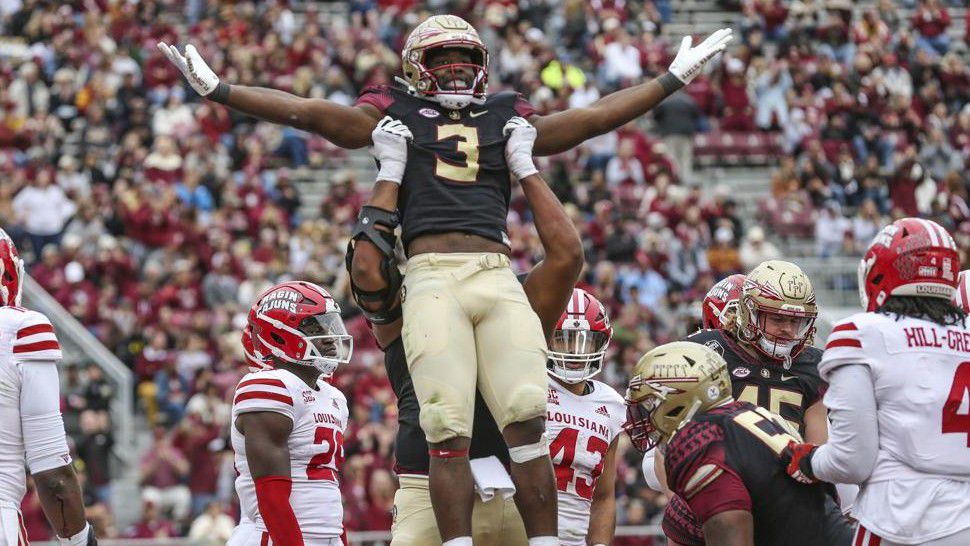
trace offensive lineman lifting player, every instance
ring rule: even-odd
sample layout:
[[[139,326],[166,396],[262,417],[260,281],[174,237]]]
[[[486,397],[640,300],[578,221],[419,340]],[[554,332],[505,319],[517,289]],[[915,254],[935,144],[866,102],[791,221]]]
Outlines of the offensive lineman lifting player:
[[[410,128],[414,140],[402,190],[399,206],[403,219],[405,251],[413,257],[408,267],[408,296],[404,303],[404,340],[422,409],[422,425],[434,456],[431,472],[432,495],[443,539],[470,543],[472,492],[467,453],[476,381],[486,384],[482,391],[512,450],[513,475],[520,486],[520,508],[528,515],[527,529],[535,544],[554,544],[555,515],[548,501],[554,486],[543,439],[544,389],[540,387],[545,339],[521,289],[508,272],[508,243],[504,228],[509,196],[508,167],[503,160],[505,123],[516,114],[528,116],[539,126],[538,152],[561,152],[591,137],[617,127],[643,113],[696,76],[706,61],[724,49],[731,36],[729,28],[720,30],[694,49],[686,37],[668,73],[653,81],[605,97],[592,106],[543,117],[535,116],[525,102],[508,93],[487,97],[487,50],[470,24],[453,16],[434,16],[412,31],[402,55],[407,90],[384,88],[365,93],[353,108],[322,100],[304,99],[274,90],[233,86],[220,81],[191,45],[184,56],[173,46],[158,45],[201,95],[264,119],[315,131],[341,146],[359,147],[367,144],[376,119],[388,112]],[[490,285],[492,295],[502,283],[508,299],[478,299],[483,308],[495,307],[490,319],[474,326],[457,302],[477,297],[475,285]],[[386,320],[397,319],[388,314],[397,298],[398,285],[354,286],[356,298],[378,302]],[[361,224],[395,226],[399,222],[391,206],[384,211],[370,206],[362,212]],[[356,235],[376,243],[390,262],[387,241],[371,229],[361,229]],[[524,384],[508,383],[498,366],[523,371]],[[468,279],[459,294],[441,280],[458,275]],[[456,365],[460,385],[439,381]],[[374,188],[378,200],[382,187]]]

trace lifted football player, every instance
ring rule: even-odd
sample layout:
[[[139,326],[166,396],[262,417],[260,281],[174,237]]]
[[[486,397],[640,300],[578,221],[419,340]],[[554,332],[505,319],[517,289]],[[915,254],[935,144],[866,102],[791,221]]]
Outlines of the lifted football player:
[[[853,533],[847,521],[830,519],[827,488],[820,484],[804,485],[790,479],[779,462],[789,442],[800,442],[800,436],[787,420],[761,407],[733,398],[728,365],[719,353],[705,345],[681,341],[657,347],[643,356],[634,368],[627,393],[628,415],[627,429],[634,445],[641,453],[658,446],[665,454],[665,468],[670,487],[697,517],[707,546],[849,546]]]
[[[398,400],[400,425],[396,449],[401,486],[395,498],[396,517],[392,530],[394,546],[441,544],[441,537],[432,508],[427,475],[433,464],[469,463],[454,458],[431,461],[424,432],[418,427],[424,408],[419,406],[409,363],[405,355],[399,310],[391,309],[389,321],[381,302],[364,299],[358,296],[358,302],[371,322],[379,344],[385,348],[385,363]],[[545,252],[544,258],[526,278],[522,287],[529,304],[539,319],[544,337],[550,336],[557,325],[582,268],[583,250],[578,233],[559,202],[541,177],[536,172],[521,179],[520,184],[533,214],[536,228]],[[355,283],[376,290],[389,290],[396,297],[395,275],[399,275],[393,256],[394,235],[389,232],[393,225],[360,222],[359,233],[356,252],[348,254],[348,265]],[[552,518],[553,532],[555,528],[556,506],[552,492],[537,499],[536,488],[522,484],[522,477],[518,476],[499,428],[478,391],[474,391],[473,433],[468,456],[476,460],[494,456],[512,468],[517,490],[515,501],[522,513],[535,514],[534,504],[541,502],[543,512]],[[476,544],[523,546],[528,542],[522,521],[511,504],[495,498],[487,503],[473,495],[469,474],[467,503],[474,505],[475,515],[471,531]],[[381,179],[394,177],[386,169],[402,171],[409,130],[398,123],[383,122],[374,133],[374,152],[381,164]],[[516,150],[516,143],[526,142],[527,147],[518,151],[528,157],[535,130],[521,119],[512,124],[509,150]],[[368,206],[394,207],[394,192],[378,192]],[[538,460],[549,470],[549,487],[556,487],[547,449]],[[380,180],[377,186],[397,186],[393,181]],[[540,421],[545,414],[545,384],[543,384],[542,413]],[[381,202],[380,195],[390,196],[389,202]],[[388,247],[379,251],[373,243],[377,243]],[[446,488],[462,482],[445,482]],[[437,521],[451,516],[438,514]],[[530,495],[523,503],[523,492]],[[391,305],[399,308],[396,298]]]
[[[349,413],[344,395],[321,378],[331,375],[338,365],[349,362],[353,348],[352,338],[345,330],[337,303],[326,290],[312,283],[292,281],[275,286],[263,293],[251,310],[243,342],[251,368],[258,368],[242,378],[236,389],[232,406],[231,441],[238,475],[235,484],[243,517],[229,541],[228,546],[338,546],[343,544],[343,509],[336,475],[343,458],[343,435],[347,427]]]
[[[817,371],[817,364],[821,357],[821,351],[811,346],[817,312],[814,289],[808,277],[794,264],[782,261],[768,261],[759,265],[747,275],[742,285],[736,308],[722,315],[726,323],[720,329],[702,330],[689,336],[684,340],[706,345],[722,355],[727,361],[735,398],[760,406],[785,418],[794,429],[814,441],[824,442],[827,436],[826,410],[821,401],[825,386]],[[675,496],[670,498],[665,510],[663,528],[668,538],[681,546],[704,546],[704,538],[700,527],[684,500]],[[663,485],[662,457],[658,455],[654,468]]]
[[[837,323],[829,336],[819,370],[831,386],[824,398],[831,420],[830,442],[821,446],[792,442],[788,472],[798,480],[862,484],[852,512],[859,523],[855,546],[954,546],[970,544],[970,415],[965,402],[970,394],[970,331],[966,311],[951,300],[958,285],[959,254],[953,239],[939,224],[929,220],[905,217],[884,228],[873,241],[859,265],[860,300],[864,310]]]

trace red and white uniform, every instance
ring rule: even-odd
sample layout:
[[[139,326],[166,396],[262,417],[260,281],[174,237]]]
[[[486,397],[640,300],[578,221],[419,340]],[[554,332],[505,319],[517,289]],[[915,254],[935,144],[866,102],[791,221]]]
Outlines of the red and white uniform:
[[[18,307],[0,306],[0,546],[26,546],[27,536],[19,508],[26,491],[26,472],[37,473],[61,467],[71,463],[60,410],[59,384],[56,364],[62,357],[60,347],[50,321],[40,313]]]
[[[562,546],[585,546],[593,495],[599,477],[603,470],[609,446],[621,432],[626,416],[624,399],[612,388],[600,381],[588,380],[594,387],[591,393],[580,396],[574,394],[550,377],[547,401],[547,433],[551,439],[550,453],[555,469],[557,481],[559,515],[558,519],[559,535]]]
[[[863,484],[851,513],[863,526],[858,544],[950,544],[970,544],[970,330],[961,326],[944,327],[925,320],[874,313],[859,313],[834,325],[818,370],[831,386],[825,398],[832,422],[829,443],[820,447],[811,461],[817,478],[835,482],[849,481]]]
[[[246,453],[245,438],[236,428],[235,421],[242,413],[271,411],[285,415],[293,421],[293,429],[288,439],[292,485],[292,490],[289,501],[296,516],[306,546],[328,546],[338,543],[342,531],[343,511],[337,473],[343,458],[343,438],[349,416],[345,395],[321,379],[313,389],[289,371],[278,369],[248,373],[238,384],[232,408],[231,442],[235,453],[235,464],[238,475],[235,484],[243,515],[253,523],[253,527],[240,526],[229,541],[230,546],[266,546],[271,542],[258,508],[254,481],[250,473]]]

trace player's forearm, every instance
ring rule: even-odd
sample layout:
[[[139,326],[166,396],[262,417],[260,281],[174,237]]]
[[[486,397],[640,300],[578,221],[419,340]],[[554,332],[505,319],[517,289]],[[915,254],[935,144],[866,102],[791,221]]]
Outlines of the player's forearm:
[[[592,545],[607,545],[612,543],[614,536],[614,532],[616,525],[616,504],[614,496],[595,497],[592,504],[587,542]]]
[[[71,465],[65,465],[60,467],[35,474],[34,479],[42,508],[51,526],[60,537],[70,537],[79,533],[86,527],[85,513],[80,486]]]
[[[557,266],[563,274],[570,277],[572,284],[576,281],[582,269],[584,261],[583,247],[579,234],[564,208],[542,177],[538,173],[523,178],[520,183],[533,214],[537,232],[543,247],[546,262]]]
[[[812,469],[816,478],[833,483],[862,483],[872,474],[878,454],[878,425],[872,378],[867,367],[862,365],[847,365],[834,370],[830,377],[830,385],[824,400],[829,410],[830,429],[828,443],[816,449],[811,459]]]
[[[683,84],[668,72],[658,78],[605,96],[587,107],[570,109],[531,120],[539,132],[535,145],[535,155],[552,155],[569,150],[589,139],[616,129],[651,110],[669,95],[677,91]]]
[[[753,531],[753,518],[750,512],[737,510],[719,513],[707,520],[703,525],[704,538],[707,546],[754,546]]]
[[[322,99],[309,99],[271,88],[230,85],[225,101],[226,105],[241,112],[263,120],[319,134],[338,146],[345,148],[359,148],[370,144],[370,133],[374,125],[374,119],[358,108],[350,107]]]

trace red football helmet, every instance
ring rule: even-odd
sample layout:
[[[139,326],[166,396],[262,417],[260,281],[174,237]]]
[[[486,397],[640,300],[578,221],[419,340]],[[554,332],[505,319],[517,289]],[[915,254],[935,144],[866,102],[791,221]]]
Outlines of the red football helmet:
[[[702,306],[703,329],[718,329],[723,328],[726,321],[731,313],[735,313],[737,308],[746,276],[742,274],[735,274],[721,280],[712,287],[704,298]]]
[[[859,289],[862,306],[870,313],[883,305],[890,296],[912,296],[951,299],[957,283],[959,258],[955,242],[947,231],[934,221],[916,218],[903,218],[886,227],[874,238],[858,268]]]
[[[612,336],[612,328],[605,308],[601,302],[583,289],[575,288],[563,314],[558,322],[549,347],[547,370],[549,374],[567,383],[574,384],[593,377],[601,371],[606,350]]]
[[[353,339],[347,333],[340,315],[339,306],[330,294],[320,286],[305,281],[291,281],[277,285],[265,292],[255,304],[255,312],[250,315],[249,327],[252,333],[254,349],[267,357],[271,355],[282,361],[315,367],[326,375],[332,374],[338,365],[349,363],[353,349]]]
[[[956,306],[962,308],[966,313],[970,314],[970,270],[964,270],[959,273],[958,278],[958,284],[953,296],[952,301]]]
[[[0,228],[0,305],[7,306],[20,306],[24,274],[24,263],[19,254],[13,241],[5,231]]]

